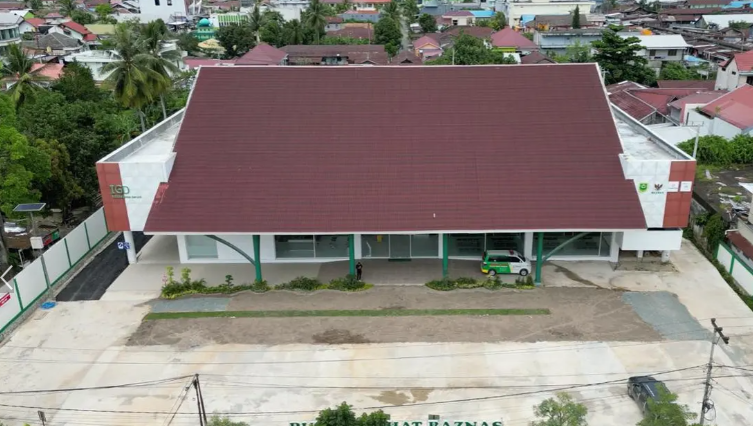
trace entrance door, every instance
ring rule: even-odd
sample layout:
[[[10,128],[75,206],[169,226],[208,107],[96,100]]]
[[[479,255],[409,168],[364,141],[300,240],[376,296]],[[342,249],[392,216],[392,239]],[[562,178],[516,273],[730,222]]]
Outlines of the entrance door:
[[[411,240],[410,235],[390,235],[390,258],[411,258],[411,253],[410,248]]]

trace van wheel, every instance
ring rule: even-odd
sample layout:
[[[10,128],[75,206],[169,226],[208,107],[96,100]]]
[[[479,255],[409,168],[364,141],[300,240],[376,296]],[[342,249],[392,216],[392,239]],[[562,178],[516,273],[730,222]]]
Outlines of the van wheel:
[[[490,271],[489,269],[488,275],[490,276],[494,276],[496,275],[496,271],[492,269]]]
[[[527,271],[529,270],[523,269],[522,269],[519,274],[522,276],[527,276],[529,272]]]

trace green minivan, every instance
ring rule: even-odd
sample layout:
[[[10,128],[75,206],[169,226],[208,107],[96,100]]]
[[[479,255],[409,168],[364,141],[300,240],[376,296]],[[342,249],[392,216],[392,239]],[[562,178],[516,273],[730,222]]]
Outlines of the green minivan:
[[[493,276],[497,274],[518,274],[522,276],[527,276],[531,269],[531,264],[526,258],[516,251],[512,250],[488,250],[483,253],[481,267],[481,272],[488,275]]]

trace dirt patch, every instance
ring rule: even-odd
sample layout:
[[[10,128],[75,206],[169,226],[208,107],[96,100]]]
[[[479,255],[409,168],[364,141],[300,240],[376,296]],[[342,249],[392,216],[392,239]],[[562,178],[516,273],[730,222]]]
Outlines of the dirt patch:
[[[408,404],[413,404],[426,401],[432,390],[430,389],[411,389],[408,393],[401,391],[383,391],[377,396],[371,397],[374,399],[384,404],[395,406],[400,406]]]
[[[582,277],[576,273],[570,270],[559,265],[555,265],[555,272],[561,273],[571,280],[588,286],[598,288],[603,288],[589,280]]]
[[[376,287],[370,291],[355,293],[328,292],[311,294],[275,293],[236,296],[229,304],[228,310],[333,309],[376,309],[403,307],[407,309],[518,309],[549,308],[551,315],[517,316],[332,317],[302,318],[206,318],[145,321],[129,340],[128,345],[177,344],[182,347],[200,344],[269,344],[314,343],[334,344],[355,343],[423,342],[573,341],[643,341],[662,340],[661,335],[642,320],[622,298],[623,292],[589,288],[545,288],[523,291],[510,290],[492,291],[481,289],[438,292],[422,287]]]
[[[321,344],[357,344],[372,343],[367,339],[366,339],[361,335],[354,335],[349,330],[337,329],[331,329],[312,336],[314,343]]]

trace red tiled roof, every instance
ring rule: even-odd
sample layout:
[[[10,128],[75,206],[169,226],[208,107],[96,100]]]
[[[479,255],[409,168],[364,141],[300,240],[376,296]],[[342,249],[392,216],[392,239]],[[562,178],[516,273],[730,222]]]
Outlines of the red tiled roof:
[[[411,51],[402,51],[397,55],[391,59],[391,64],[402,65],[422,65],[423,61]]]
[[[701,111],[711,117],[718,117],[727,122],[743,130],[753,127],[753,86],[747,85],[743,85],[703,107]]]
[[[346,27],[339,30],[333,31],[327,33],[327,37],[346,37],[358,39],[371,40],[373,37],[373,32],[371,28],[357,27]]]
[[[657,84],[659,88],[688,88],[710,90],[710,91],[714,89],[715,81],[713,80],[658,80]]]
[[[288,54],[265,43],[260,43],[248,52],[235,61],[235,65],[280,65],[281,63]]]
[[[733,59],[735,60],[737,67],[739,72],[749,72],[753,71],[753,50],[743,53],[739,53],[735,54]]]
[[[545,63],[552,64],[556,62],[554,60],[542,54],[537,51],[535,51],[527,55],[521,57],[521,64],[547,64]]]
[[[665,115],[669,115],[669,104],[674,101],[699,92],[700,89],[653,88],[647,88],[633,82],[627,81],[607,86],[610,101],[635,119],[640,121],[655,112]]]
[[[708,5],[712,6],[721,4],[724,5],[730,4],[731,0],[687,0],[687,4],[690,5]]]
[[[37,27],[40,25],[41,25],[45,24],[45,20],[41,18],[28,18],[30,19],[25,19],[25,21],[36,28]]]
[[[496,47],[514,47],[520,49],[538,49],[538,46],[533,41],[529,40],[516,31],[510,28],[505,28],[491,35],[492,45]]]
[[[0,2],[0,9],[15,10],[21,10],[25,8],[26,7],[24,3],[22,2]]]
[[[746,256],[753,261],[753,244],[740,234],[739,231],[734,231],[732,232],[728,232],[726,236],[729,242],[731,243],[738,249]]]
[[[60,24],[60,25],[78,33],[82,35],[85,35],[90,34],[90,31],[82,25],[77,23],[73,21],[68,21]]]
[[[443,37],[458,37],[461,33],[470,35],[477,38],[486,39],[490,38],[495,31],[491,28],[487,27],[473,26],[454,26],[442,32],[441,35]]]
[[[623,92],[619,92],[609,95],[610,102],[638,121],[639,122],[657,111],[652,107],[641,100],[631,95],[628,90]]]
[[[93,41],[97,40],[97,35],[92,33],[91,33],[84,35],[83,40],[86,41]]]
[[[428,45],[432,45],[440,48],[440,43],[438,40],[438,33],[436,38],[432,35],[426,35],[414,41],[413,44],[414,48],[421,49]]]
[[[328,24],[333,23],[341,23],[344,21],[342,17],[336,16],[327,16],[329,17],[325,17],[325,19]]]
[[[550,66],[312,67],[208,67],[199,72],[175,145],[176,161],[163,196],[155,200],[146,224],[145,232],[351,233],[355,232],[565,229],[645,229],[645,220],[633,182],[624,178],[618,155],[623,151],[595,64],[570,64]],[[516,102],[500,102],[498,96],[466,96],[482,87],[491,94],[503,93]],[[416,126],[418,119],[440,115],[443,119],[428,126]],[[503,185],[489,185],[484,182],[511,182]],[[457,114],[471,108],[474,114]],[[231,109],[243,114],[226,114]]]
[[[31,69],[31,73],[43,76],[51,80],[57,80],[62,76],[63,70],[64,65],[59,63],[48,63],[42,64],[38,63],[34,63]]]
[[[727,93],[726,91],[711,91],[707,92],[702,92],[690,95],[676,100],[669,104],[674,107],[679,109],[683,108],[686,104],[705,104],[717,99]]]

